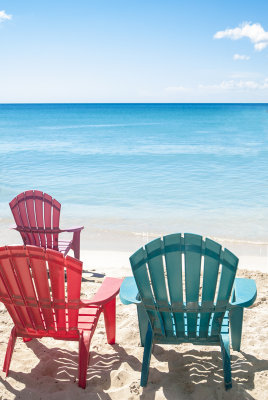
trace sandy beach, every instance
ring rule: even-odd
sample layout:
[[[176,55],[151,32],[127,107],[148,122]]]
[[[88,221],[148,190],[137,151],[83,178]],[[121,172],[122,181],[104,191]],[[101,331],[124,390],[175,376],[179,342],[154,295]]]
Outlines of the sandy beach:
[[[117,329],[116,344],[112,346],[107,344],[104,327],[103,318],[101,317],[91,344],[91,359],[87,379],[87,386],[85,391],[77,386],[77,374],[78,350],[76,342],[64,342],[51,339],[34,340],[26,344],[18,339],[15,348],[8,378],[2,371],[0,375],[0,399],[16,399],[123,399],[247,399],[266,400],[268,396],[268,327],[267,322],[268,300],[268,275],[266,269],[267,258],[264,249],[252,249],[243,255],[244,245],[236,243],[241,261],[238,276],[256,279],[259,296],[254,305],[245,311],[241,352],[231,351],[232,364],[233,387],[228,393],[224,390],[222,363],[220,348],[214,347],[202,347],[185,344],[177,346],[164,346],[156,345],[152,357],[148,384],[146,388],[141,388],[139,384],[143,350],[139,343],[139,335],[136,311],[135,306],[124,306],[117,299]],[[107,249],[88,250],[83,239],[82,244],[81,258],[85,272],[82,284],[82,297],[90,298],[100,285],[105,276],[122,277],[132,275],[128,259],[133,251],[114,251],[107,245]],[[1,302],[0,309],[0,319],[1,339],[0,344],[1,364],[3,362],[12,322]],[[6,237],[9,243],[21,243],[16,232],[8,231]],[[140,243],[148,238],[140,237]]]
[[[219,243],[222,247],[194,236],[173,236],[147,247],[146,269],[139,253],[131,260],[140,291],[139,279],[152,285],[152,297],[143,299],[145,307],[154,307],[153,318],[154,340],[161,342],[160,329],[170,343],[177,336],[190,341],[195,335],[199,344],[205,335],[212,346],[153,344],[147,387],[140,386],[144,349],[141,344],[136,305],[122,305],[118,295],[116,301],[116,338],[113,346],[107,343],[104,318],[101,314],[91,342],[85,390],[78,386],[79,342],[57,340],[50,338],[34,339],[24,343],[22,338],[17,338],[9,367],[9,356],[4,369],[10,371],[8,376],[2,371],[8,343],[10,356],[16,334],[31,336],[30,327],[49,330],[54,319],[57,337],[77,339],[75,314],[65,310],[80,307],[76,287],[76,263],[63,268],[63,260],[45,255],[47,271],[40,261],[42,251],[33,249],[35,264],[31,265],[29,251],[25,262],[7,265],[7,251],[2,251],[0,270],[0,298],[28,331],[15,329],[9,341],[14,322],[0,300],[0,400],[268,400],[268,19],[268,1],[143,1],[86,1],[40,1],[14,1],[0,2],[0,39],[1,43],[0,86],[0,246],[23,245],[22,237],[13,227],[21,231],[27,223],[35,244],[67,250],[72,239],[76,257],[84,263],[80,300],[92,299],[107,276],[121,280],[108,280],[109,290],[132,274],[129,258],[142,247],[158,238],[177,233],[199,235]],[[241,349],[239,353],[231,348],[232,388],[226,392],[224,381],[230,386],[228,346],[222,314],[234,305],[226,305],[226,298],[231,289],[238,257],[239,261],[236,277],[256,280],[257,296],[254,304],[244,310]],[[100,310],[112,312],[114,302],[107,307],[91,309],[92,316],[80,310],[78,326],[86,321],[84,341],[80,340],[81,355],[88,354],[86,343]],[[230,299],[240,304],[251,291],[255,294],[255,284],[237,281],[237,290]],[[239,348],[241,311],[231,314],[235,350]],[[180,249],[182,265],[179,275],[172,268]],[[85,357],[81,356],[80,385],[85,385]],[[43,239],[43,226],[54,236]],[[11,276],[7,278],[4,270],[9,267]],[[218,337],[225,348],[222,355]]]

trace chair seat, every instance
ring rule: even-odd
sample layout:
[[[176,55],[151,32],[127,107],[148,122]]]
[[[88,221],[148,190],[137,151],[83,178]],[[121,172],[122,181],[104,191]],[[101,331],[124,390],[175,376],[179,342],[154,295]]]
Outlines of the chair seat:
[[[40,330],[35,330],[31,328],[21,329],[17,329],[17,336],[25,338],[29,337],[33,338],[52,337],[55,339],[66,340],[79,340],[79,336],[81,331],[94,332],[96,326],[100,315],[102,311],[102,306],[98,306],[94,307],[79,308],[77,327],[69,329],[68,322],[68,315],[66,311],[66,326],[63,328],[59,328],[58,331],[52,330],[46,330],[38,329]],[[54,312],[53,314],[54,320],[56,319]]]

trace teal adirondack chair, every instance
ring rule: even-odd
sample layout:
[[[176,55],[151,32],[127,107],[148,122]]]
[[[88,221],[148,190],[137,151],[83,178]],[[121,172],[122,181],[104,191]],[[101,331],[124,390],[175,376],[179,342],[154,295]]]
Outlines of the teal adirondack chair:
[[[144,347],[144,351],[141,378],[141,386],[146,386],[148,379],[150,361],[153,344],[178,344],[186,342],[201,345],[221,345],[225,385],[226,389],[232,388],[229,337],[229,324],[231,329],[232,349],[240,351],[243,316],[243,308],[248,307],[254,303],[257,293],[255,281],[250,279],[235,278],[238,262],[238,258],[232,253],[214,241],[195,234],[171,234],[154,240],[136,252],[130,257],[130,261],[134,277],[125,278],[120,290],[120,296],[122,303],[127,304],[133,303],[137,305],[141,343]]]

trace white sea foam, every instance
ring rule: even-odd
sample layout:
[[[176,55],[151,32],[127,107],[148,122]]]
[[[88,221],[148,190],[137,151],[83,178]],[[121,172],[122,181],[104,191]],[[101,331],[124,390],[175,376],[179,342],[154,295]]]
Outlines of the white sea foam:
[[[67,151],[72,148],[73,144],[72,142],[50,141],[44,141],[40,140],[36,141],[34,140],[30,142],[12,142],[0,143],[0,154],[16,153],[29,151],[42,152],[46,152],[50,153],[51,151],[55,151],[59,152],[64,150]]]
[[[129,127],[134,126],[132,127],[145,126],[159,125],[162,123],[156,122],[150,122],[146,123],[144,122],[142,123],[127,123],[101,124],[84,124],[66,125],[46,126],[40,126],[39,129],[52,130],[57,130],[74,129],[95,128],[102,128],[123,127]]]
[[[0,144],[0,154],[3,154],[36,151],[34,152],[51,153],[55,152],[60,153],[68,153],[82,155],[115,155],[120,156],[143,155],[188,155],[208,155],[231,156],[243,156],[256,157],[261,151],[268,150],[257,145],[245,144],[237,147],[218,145],[200,145],[196,144],[182,145],[175,145],[167,144],[153,145],[133,144],[131,148],[130,145],[108,143],[107,146],[97,146],[91,143],[86,143],[82,146],[78,145],[75,146],[73,142],[69,141],[64,142],[58,141],[33,141],[29,143],[22,143],[12,142]]]

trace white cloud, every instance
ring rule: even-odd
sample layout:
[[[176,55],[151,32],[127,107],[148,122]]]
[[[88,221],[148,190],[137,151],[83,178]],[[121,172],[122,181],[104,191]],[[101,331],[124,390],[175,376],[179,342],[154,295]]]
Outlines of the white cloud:
[[[228,39],[236,40],[241,39],[245,37],[249,38],[254,45],[255,50],[260,51],[264,49],[264,48],[268,46],[268,32],[264,30],[261,24],[257,23],[253,24],[248,22],[244,22],[243,24],[238,27],[231,29],[227,29],[223,31],[218,31],[214,36],[215,39],[230,38]]]
[[[249,60],[250,58],[250,57],[246,55],[234,54],[233,59],[236,60]]]
[[[204,85],[200,84],[198,89],[225,90],[223,91],[230,90],[259,90],[268,89],[268,77],[261,82],[254,81],[250,80],[241,80],[237,81],[235,80],[226,80],[221,82],[221,83],[213,85]]]
[[[256,43],[255,46],[254,46],[257,51],[261,51],[262,50],[268,46],[268,42],[259,42],[261,43]]]
[[[12,19],[12,15],[5,14],[7,13],[3,10],[1,11],[0,12],[0,23],[6,20],[8,20]]]

